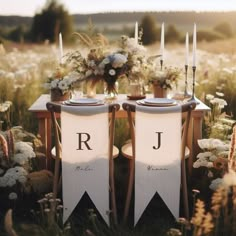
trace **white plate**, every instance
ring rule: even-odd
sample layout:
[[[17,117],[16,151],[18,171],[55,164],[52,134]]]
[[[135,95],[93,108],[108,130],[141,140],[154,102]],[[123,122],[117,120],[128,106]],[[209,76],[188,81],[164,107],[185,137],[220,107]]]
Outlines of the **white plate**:
[[[156,104],[154,105],[158,104],[162,104],[164,105],[168,104],[172,104],[176,103],[176,101],[172,99],[164,98],[149,98],[142,100],[145,102],[143,103],[150,104]]]
[[[79,99],[70,99],[68,102],[72,104],[94,104],[102,102],[100,101],[102,100],[91,98],[81,98]]]
[[[177,105],[176,101],[175,103],[147,103],[143,100],[139,100],[135,102],[139,105],[147,106],[156,107],[164,107],[175,106]]]
[[[65,101],[61,102],[65,105],[74,106],[99,106],[104,105],[104,102],[102,101],[100,101],[96,103],[72,103],[68,100],[69,101]]]

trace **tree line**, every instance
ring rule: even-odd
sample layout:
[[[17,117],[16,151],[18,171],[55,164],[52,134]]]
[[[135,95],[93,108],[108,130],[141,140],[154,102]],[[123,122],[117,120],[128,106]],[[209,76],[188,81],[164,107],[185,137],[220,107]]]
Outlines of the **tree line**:
[[[2,26],[0,29],[0,41],[4,42],[4,39],[22,43],[26,41],[29,42],[41,43],[48,39],[52,43],[57,41],[59,32],[62,32],[64,41],[70,41],[72,33],[76,31],[73,16],[65,9],[64,5],[55,0],[47,0],[41,11],[35,14],[32,20],[29,18],[25,17],[28,27],[21,24],[6,31]],[[160,39],[160,25],[157,24],[156,15],[153,13],[141,13],[137,15],[142,17],[139,21],[140,29],[142,32],[142,43],[145,45],[154,43]],[[198,29],[198,41],[204,40],[206,41],[210,41],[232,37],[234,34],[233,30],[230,24],[224,21],[223,21],[208,29]],[[184,36],[182,32],[178,30],[174,24],[167,24],[165,36],[166,42],[184,42]],[[113,14],[103,14],[103,20],[108,19]],[[133,36],[133,29],[128,28],[127,32],[129,36]],[[97,13],[93,16],[97,19]],[[134,13],[129,13],[134,16]],[[172,14],[178,14],[177,12]]]

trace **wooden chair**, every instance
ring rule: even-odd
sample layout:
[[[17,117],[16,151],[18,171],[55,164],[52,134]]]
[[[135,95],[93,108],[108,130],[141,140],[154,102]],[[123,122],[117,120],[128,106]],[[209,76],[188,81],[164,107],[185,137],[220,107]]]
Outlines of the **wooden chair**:
[[[61,104],[53,102],[48,102],[46,105],[48,111],[50,112],[54,134],[54,138],[55,146],[52,150],[52,155],[55,159],[54,171],[53,192],[53,196],[56,198],[58,192],[61,186],[60,164],[62,156],[61,155],[61,129],[58,120],[60,116],[61,110]],[[119,110],[120,106],[119,104],[110,104],[108,108],[109,116],[109,148],[108,152],[109,156],[109,183],[110,187],[111,205],[112,213],[115,225],[117,222],[117,212],[115,194],[114,168],[114,163],[113,159],[119,155],[119,150],[114,144],[115,117],[115,113]],[[93,107],[91,105],[91,110]]]
[[[127,220],[132,194],[134,181],[135,165],[135,125],[134,114],[136,110],[136,106],[132,104],[128,103],[123,103],[123,108],[127,113],[128,120],[130,129],[131,142],[128,143],[121,147],[121,151],[122,155],[129,160],[129,175],[127,191],[124,212],[123,218],[124,224]],[[181,105],[182,115],[182,129],[181,152],[181,177],[182,193],[184,208],[184,214],[187,219],[189,219],[188,191],[187,186],[186,169],[185,164],[185,160],[189,155],[189,150],[190,149],[186,148],[188,131],[190,120],[192,110],[196,107],[196,102],[188,102],[188,103]]]

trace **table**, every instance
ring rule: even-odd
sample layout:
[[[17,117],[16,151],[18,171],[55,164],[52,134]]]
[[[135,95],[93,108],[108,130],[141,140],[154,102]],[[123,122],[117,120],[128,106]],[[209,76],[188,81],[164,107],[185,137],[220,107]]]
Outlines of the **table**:
[[[45,146],[45,151],[47,158],[47,168],[50,168],[50,161],[49,159],[51,155],[51,145],[52,147],[51,138],[51,118],[49,113],[46,107],[46,103],[50,101],[50,94],[43,94],[30,106],[29,111],[35,114],[38,120],[38,132],[41,137],[41,141]],[[192,164],[200,150],[198,146],[197,140],[202,138],[202,124],[205,112],[210,111],[209,107],[199,100],[198,99],[199,104],[197,105],[195,109],[192,113],[192,118],[190,124],[188,138],[187,143],[190,150],[190,156],[188,160],[188,166],[189,176],[192,172]],[[113,101],[120,104],[121,106],[123,102],[128,102],[135,103],[135,101],[127,100],[127,94],[119,94],[117,99]],[[116,118],[127,118],[126,112],[121,108],[117,113]],[[100,99],[104,99],[104,94],[96,94],[96,98]],[[153,97],[153,94],[147,94],[147,97]]]

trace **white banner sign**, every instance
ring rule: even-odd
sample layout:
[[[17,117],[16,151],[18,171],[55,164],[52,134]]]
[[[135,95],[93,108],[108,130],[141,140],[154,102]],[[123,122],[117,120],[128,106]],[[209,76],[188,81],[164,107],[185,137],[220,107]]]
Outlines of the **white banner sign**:
[[[104,107],[94,107],[96,114],[90,113],[91,107],[62,107],[61,117],[62,137],[62,177],[63,199],[64,208],[63,217],[63,223],[67,220],[85,192],[87,192],[99,212],[107,224],[109,225],[109,217],[107,213],[109,209],[109,170],[108,153],[109,133],[108,112],[108,108],[103,106]],[[98,115],[97,112],[101,112]]]
[[[179,215],[180,185],[181,158],[180,160],[181,152],[181,110],[180,106],[164,108],[153,108],[137,106],[135,121],[136,121],[136,140],[135,149],[136,153],[135,166],[135,217],[134,224],[136,225],[143,212],[157,191],[176,219]]]

